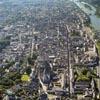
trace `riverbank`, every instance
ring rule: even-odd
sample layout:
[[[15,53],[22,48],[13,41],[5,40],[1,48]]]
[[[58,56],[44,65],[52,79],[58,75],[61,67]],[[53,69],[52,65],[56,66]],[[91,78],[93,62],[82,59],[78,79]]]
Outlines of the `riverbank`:
[[[70,0],[72,1],[85,13],[89,16],[91,23],[91,25],[96,32],[100,32],[100,21],[100,17],[96,16],[98,15],[96,14],[100,12],[98,8],[98,12],[97,9],[96,9],[98,5],[97,6],[95,2],[94,4],[95,4],[94,6],[91,2],[91,0]],[[100,36],[100,33],[99,34],[96,36]],[[93,1],[94,1],[95,0],[93,0]],[[87,6],[87,7],[86,8],[86,6]]]
[[[90,4],[96,8],[95,16],[96,14],[99,18],[100,16],[100,0],[78,0],[81,2],[85,2],[89,4]]]

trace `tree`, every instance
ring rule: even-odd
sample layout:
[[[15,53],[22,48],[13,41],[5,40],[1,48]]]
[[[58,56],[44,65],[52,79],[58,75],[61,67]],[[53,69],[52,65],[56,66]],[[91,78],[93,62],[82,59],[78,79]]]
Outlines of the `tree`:
[[[12,80],[8,78],[2,78],[0,81],[0,85],[1,85],[5,87],[9,88],[14,85],[14,84],[13,80]]]
[[[28,57],[28,62],[30,65],[34,65],[34,60],[30,57]]]
[[[30,75],[32,71],[31,68],[32,67],[28,67],[27,69],[26,67],[26,72],[29,76]]]
[[[35,53],[33,53],[32,58],[34,60],[38,59],[37,58],[37,54]]]
[[[0,91],[0,100],[4,99],[3,98],[3,93],[1,89]]]
[[[15,64],[15,62],[13,61],[8,61],[8,65],[7,63],[6,68],[8,68]]]
[[[83,69],[82,72],[83,75],[87,75],[88,70],[87,69]]]
[[[38,54],[34,52],[32,56],[33,57],[28,57],[28,59],[27,59],[29,64],[32,65],[34,65],[35,60],[36,60],[38,55],[36,55]]]

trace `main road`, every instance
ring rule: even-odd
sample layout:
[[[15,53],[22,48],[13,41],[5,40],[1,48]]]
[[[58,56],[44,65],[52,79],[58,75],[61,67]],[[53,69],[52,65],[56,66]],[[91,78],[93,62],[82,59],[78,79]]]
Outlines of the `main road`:
[[[73,71],[71,61],[72,58],[71,57],[70,47],[71,45],[70,46],[71,43],[69,35],[70,31],[68,25],[66,25],[66,30],[67,38],[67,42],[68,56],[68,73],[69,77],[68,75],[69,79],[69,87],[70,97],[72,93],[73,95],[74,90],[73,85]]]

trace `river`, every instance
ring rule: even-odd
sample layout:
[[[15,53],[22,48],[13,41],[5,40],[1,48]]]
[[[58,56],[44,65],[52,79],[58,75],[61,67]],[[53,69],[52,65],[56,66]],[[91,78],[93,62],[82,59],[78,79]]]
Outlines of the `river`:
[[[95,7],[85,2],[79,2],[79,0],[70,0],[72,1],[80,8],[88,15],[89,15],[91,20],[91,24],[94,28],[95,30],[100,32],[100,18],[99,17],[95,15],[96,9]],[[88,7],[86,7],[87,4]]]

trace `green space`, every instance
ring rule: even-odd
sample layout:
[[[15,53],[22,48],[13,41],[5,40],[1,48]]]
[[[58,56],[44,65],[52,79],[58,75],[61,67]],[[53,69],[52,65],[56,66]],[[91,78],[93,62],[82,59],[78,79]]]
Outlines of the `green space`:
[[[3,90],[11,88],[12,86],[21,82],[21,77],[20,73],[16,72],[9,72],[11,73],[6,73],[4,78],[3,76],[0,80],[0,90]]]
[[[30,78],[26,73],[22,75],[21,80],[22,82],[26,82],[30,81]]]
[[[93,78],[97,78],[96,72],[93,70],[91,70],[86,67],[82,67],[79,66],[75,68],[74,67],[74,71],[75,81],[89,81]]]
[[[31,92],[32,96],[30,97],[28,94],[30,90],[26,88],[19,88],[21,89],[17,89],[19,90],[14,93],[19,97],[24,96],[25,98],[25,100],[38,100],[39,95],[38,92],[39,91],[33,91]]]

